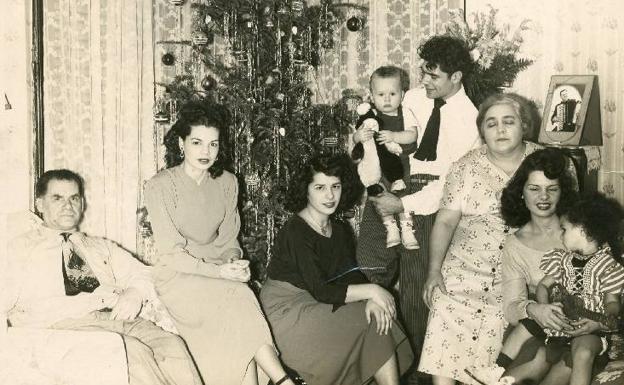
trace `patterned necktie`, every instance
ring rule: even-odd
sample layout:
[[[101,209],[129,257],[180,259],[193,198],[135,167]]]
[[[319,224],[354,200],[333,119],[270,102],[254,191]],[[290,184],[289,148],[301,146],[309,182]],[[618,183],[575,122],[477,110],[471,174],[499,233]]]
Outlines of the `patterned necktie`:
[[[420,144],[413,158],[423,161],[435,161],[437,158],[437,147],[439,135],[440,123],[440,108],[447,103],[442,98],[436,98],[434,101],[434,106],[428,121]]]
[[[73,249],[73,245],[69,239],[71,233],[66,232],[59,234],[63,237],[62,246],[62,269],[66,296],[74,296],[81,292],[93,292],[100,284],[89,266]]]

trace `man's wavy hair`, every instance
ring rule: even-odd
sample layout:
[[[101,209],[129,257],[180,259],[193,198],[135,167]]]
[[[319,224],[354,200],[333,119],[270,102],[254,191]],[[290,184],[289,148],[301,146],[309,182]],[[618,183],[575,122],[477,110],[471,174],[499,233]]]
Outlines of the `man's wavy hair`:
[[[484,140],[484,128],[483,126],[486,115],[490,108],[496,105],[502,105],[506,104],[512,107],[520,120],[523,133],[523,140],[531,140],[534,138],[535,130],[537,123],[535,119],[535,115],[533,110],[534,106],[527,98],[515,93],[496,93],[489,96],[480,104],[476,121],[477,126],[480,137]]]
[[[562,214],[572,225],[582,227],[588,238],[596,242],[600,248],[606,242],[611,248],[612,254],[617,261],[622,263],[622,244],[621,237],[622,223],[624,219],[624,210],[617,200],[609,198],[602,193],[596,192],[582,196],[578,201],[566,208]]]
[[[557,202],[556,213],[560,215],[577,200],[578,196],[576,188],[577,183],[570,171],[570,165],[571,159],[560,150],[553,148],[549,148],[536,151],[526,157],[519,167],[502,192],[501,203],[501,214],[507,226],[519,228],[529,222],[531,218],[530,212],[526,206],[523,196],[523,190],[530,173],[534,171],[542,171],[548,179],[554,180],[558,180],[561,192],[559,201]]]
[[[425,60],[425,67],[429,70],[435,70],[437,66],[442,71],[446,73],[450,76],[459,70],[462,74],[462,81],[466,79],[469,74],[473,71],[474,63],[471,58],[469,51],[466,45],[462,40],[449,36],[438,35],[432,37],[419,46],[418,53],[421,59]]]
[[[227,144],[227,131],[229,119],[229,114],[227,110],[224,106],[207,101],[190,101],[183,105],[178,114],[178,119],[164,137],[164,143],[166,150],[165,156],[166,168],[170,168],[178,165],[182,163],[184,159],[181,152],[179,144],[179,137],[183,140],[190,134],[193,126],[202,126],[213,127],[217,129],[219,133],[219,150],[217,158],[213,164],[208,170],[209,174],[213,178],[220,176],[229,164],[229,154]]]
[[[291,176],[285,204],[286,209],[295,213],[304,209],[308,203],[308,187],[317,173],[322,173],[329,176],[334,176],[339,178],[342,184],[342,194],[336,211],[334,215],[342,213],[352,208],[358,201],[362,195],[364,187],[360,181],[355,167],[351,160],[347,154],[339,154],[335,155],[319,155],[312,158],[302,164],[297,172]]]

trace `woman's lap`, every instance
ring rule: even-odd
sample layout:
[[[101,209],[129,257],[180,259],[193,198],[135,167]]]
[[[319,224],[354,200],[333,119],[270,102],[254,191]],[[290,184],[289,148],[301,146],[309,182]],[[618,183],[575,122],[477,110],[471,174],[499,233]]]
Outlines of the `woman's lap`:
[[[396,346],[400,344],[410,347],[399,324],[395,324],[391,333],[382,337],[376,333],[374,320],[369,326],[365,317],[365,302],[358,302],[346,304],[332,311],[333,305],[318,302],[306,292],[291,285],[287,288],[282,282],[268,281],[263,288],[261,299],[273,331],[276,343],[285,363],[298,372],[310,384],[358,383],[368,379],[394,354]],[[403,364],[411,359],[402,351]]]
[[[271,334],[258,302],[250,288],[246,284],[222,279],[214,279],[196,275],[178,273],[162,281],[156,280],[157,292],[170,313],[180,334],[185,340],[206,383],[233,384],[240,384],[246,368],[261,345],[272,344]]]

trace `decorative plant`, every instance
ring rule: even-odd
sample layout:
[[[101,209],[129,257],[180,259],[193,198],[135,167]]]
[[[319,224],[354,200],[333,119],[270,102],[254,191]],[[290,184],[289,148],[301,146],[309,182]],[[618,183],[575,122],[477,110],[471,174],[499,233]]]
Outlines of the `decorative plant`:
[[[450,15],[449,21],[446,25],[446,34],[463,40],[470,51],[475,64],[473,72],[464,82],[467,94],[477,106],[489,95],[496,92],[501,92],[504,87],[509,87],[515,80],[519,72],[527,68],[533,61],[529,59],[517,57],[523,40],[522,34],[528,27],[528,20],[524,20],[512,33],[509,24],[499,29],[496,22],[497,10],[490,6],[489,13],[472,13],[470,22],[465,21],[462,9],[449,11]]]

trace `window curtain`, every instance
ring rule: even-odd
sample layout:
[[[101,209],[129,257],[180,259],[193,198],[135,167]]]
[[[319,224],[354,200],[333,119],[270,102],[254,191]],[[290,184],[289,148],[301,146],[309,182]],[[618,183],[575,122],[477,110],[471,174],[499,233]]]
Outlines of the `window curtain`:
[[[44,5],[44,85],[45,135],[44,156],[46,169],[67,168],[78,172],[85,180],[87,207],[82,229],[94,235],[104,236],[120,243],[131,251],[136,247],[136,211],[142,174],[154,174],[153,114],[154,84],[152,29],[152,0],[45,0]]]

